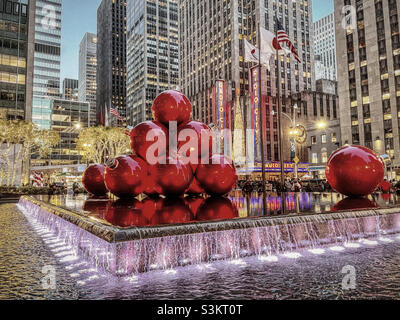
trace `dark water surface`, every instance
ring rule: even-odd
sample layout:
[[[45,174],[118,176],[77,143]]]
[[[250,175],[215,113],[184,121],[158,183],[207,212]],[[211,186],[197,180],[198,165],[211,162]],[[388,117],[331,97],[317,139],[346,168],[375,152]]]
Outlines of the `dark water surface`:
[[[51,245],[51,241],[44,242],[43,238],[52,236],[33,229],[15,205],[0,205],[0,299],[231,299],[392,299],[400,299],[400,235],[361,242],[358,248],[330,247],[315,253],[307,251],[288,256],[264,257],[254,257],[228,262],[219,262],[170,270],[153,272],[127,278],[116,278],[102,273],[90,267],[83,259],[69,262],[63,258],[68,255],[68,249]],[[346,266],[353,266],[356,271],[356,289],[347,291],[342,288],[342,269]],[[45,266],[54,267],[56,272],[56,290],[44,290],[41,281],[44,276],[41,269]]]

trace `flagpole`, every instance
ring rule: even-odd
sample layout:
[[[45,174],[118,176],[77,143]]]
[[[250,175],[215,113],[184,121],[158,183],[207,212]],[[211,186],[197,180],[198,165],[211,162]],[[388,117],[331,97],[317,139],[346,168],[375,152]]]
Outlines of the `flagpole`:
[[[262,173],[262,180],[263,192],[265,192],[266,178],[266,166],[265,162],[264,143],[263,125],[264,121],[263,122],[262,101],[262,96],[261,83],[262,85],[261,58],[262,51],[261,44],[261,24],[259,21],[258,27],[258,31],[259,53],[259,84],[258,88],[259,92],[259,113],[260,137],[261,151]]]
[[[280,157],[281,175],[281,181],[282,189],[284,188],[285,178],[285,172],[283,154],[283,135],[282,120],[281,122],[282,117],[282,113],[281,92],[281,65],[279,49],[278,33],[278,29],[277,20],[275,21],[276,29],[276,41],[277,63],[277,75],[276,80],[277,92],[278,114],[279,139],[279,153]]]

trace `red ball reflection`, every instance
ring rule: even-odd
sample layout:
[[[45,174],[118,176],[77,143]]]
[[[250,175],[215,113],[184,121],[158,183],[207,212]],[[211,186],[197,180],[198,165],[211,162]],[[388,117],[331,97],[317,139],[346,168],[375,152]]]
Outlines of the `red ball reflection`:
[[[186,203],[189,207],[194,216],[195,217],[196,217],[199,209],[204,203],[205,202],[205,198],[201,197],[197,197],[193,196],[195,197],[189,197],[185,198],[185,201]]]
[[[345,198],[335,205],[331,210],[333,212],[341,211],[356,210],[362,210],[367,209],[378,208],[378,205],[374,202],[366,198]]]
[[[133,152],[148,162],[152,162],[151,159],[147,159],[148,156],[151,157],[159,158],[160,157],[165,157],[167,152],[168,140],[168,132],[166,128],[161,123],[153,121],[147,121],[140,124],[134,128],[131,132],[131,148]],[[162,148],[153,150],[154,152],[149,151],[149,155],[148,154],[149,148],[153,146],[154,149],[159,142]],[[151,136],[147,142],[148,134]]]
[[[113,167],[107,167],[105,171],[105,180],[107,188],[111,193],[120,198],[135,197],[144,192],[146,186],[145,182],[148,176],[147,163],[137,156],[130,157],[126,156],[115,158]]]
[[[196,177],[200,184],[209,195],[218,196],[227,194],[232,191],[236,184],[238,179],[235,167],[233,165],[231,160],[225,156],[217,154],[218,155],[213,155],[210,159],[210,164],[200,164],[197,169],[196,173]]]
[[[384,175],[384,167],[381,161],[373,151],[367,148],[360,146],[345,146],[334,152],[327,163],[326,174],[328,181],[334,190],[344,195],[357,197],[371,194],[378,186],[383,179]]]
[[[238,209],[236,207],[232,202],[232,201],[227,198],[219,197],[212,197],[205,200],[205,201],[198,210],[196,218],[197,221],[205,221],[226,220],[233,219],[239,217]]]
[[[167,164],[161,164],[155,165],[155,170],[156,184],[160,186],[162,191],[162,194],[168,196],[178,196],[183,195],[190,185],[193,179],[193,173],[190,165],[185,164],[179,159],[174,160],[171,158],[167,158]]]
[[[170,122],[175,121],[180,125],[185,122],[189,121],[192,113],[192,106],[189,100],[185,95],[178,91],[173,90],[169,90],[160,94],[154,101],[152,108],[154,119],[162,123],[168,127]]]
[[[96,217],[100,219],[104,219],[105,216],[111,205],[112,201],[108,199],[101,199],[91,198],[87,200],[86,200],[82,208],[82,210],[90,213],[91,215]]]
[[[180,224],[187,223],[194,220],[194,216],[189,207],[186,205],[184,200],[180,198],[172,198],[168,199],[162,199],[162,205],[161,209],[157,210],[157,220],[159,225],[172,224]]]
[[[131,227],[141,227],[147,225],[147,221],[146,217],[142,214],[142,205],[138,200],[134,199],[121,199],[111,204],[111,205],[104,218],[106,221],[115,226],[126,228]]]
[[[209,157],[212,155],[213,141],[211,129],[205,124],[200,122],[195,121],[191,121],[182,125],[178,129],[178,137],[188,135],[184,141],[179,141],[178,146],[178,151],[187,157],[191,156],[196,155],[196,164],[198,164],[198,160],[201,156],[205,155]],[[196,153],[194,149],[198,149]]]
[[[97,164],[96,165],[92,165],[87,168],[84,173],[82,179],[82,183],[86,191],[91,194],[98,196],[102,196],[107,195],[108,191],[105,184],[104,178],[105,166]]]

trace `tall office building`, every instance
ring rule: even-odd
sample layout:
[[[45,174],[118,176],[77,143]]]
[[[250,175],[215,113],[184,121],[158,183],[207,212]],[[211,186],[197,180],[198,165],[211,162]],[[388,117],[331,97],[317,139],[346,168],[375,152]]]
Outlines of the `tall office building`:
[[[101,119],[105,119],[109,118],[111,121],[110,125],[117,125],[118,119],[110,116],[109,111],[112,105],[124,119],[126,116],[126,0],[103,0],[98,8],[97,17],[97,95],[96,104],[97,102],[97,120],[101,123]]]
[[[62,0],[36,0],[35,46],[34,61],[34,71],[33,96],[60,97],[60,69],[61,47],[61,18]]]
[[[337,80],[336,57],[335,21],[333,13],[329,15],[322,18],[314,23],[314,36],[315,58],[315,66],[316,80],[325,79],[335,81]]]
[[[90,118],[90,125],[92,126],[96,125],[96,92],[97,84],[96,80],[97,66],[97,35],[90,33],[86,33],[83,38],[80,44],[79,49],[79,84],[78,97],[79,101],[88,102],[90,105],[90,110],[89,114]]]
[[[178,0],[159,1],[127,0],[127,27],[128,31],[127,40],[127,115],[128,123],[133,125],[152,118],[151,109],[153,101],[159,93],[169,89],[176,89],[179,85],[178,81],[179,77],[179,65],[178,22]]]
[[[35,16],[35,0],[19,0],[7,1],[1,0],[0,3],[0,117],[7,119],[31,119],[32,89],[33,51],[34,22]]]
[[[390,155],[395,165],[400,166],[400,41],[399,28],[400,6],[398,0],[362,0],[335,0],[335,16],[338,68],[339,98],[342,139],[345,143],[367,146],[380,154],[386,154]],[[343,5],[351,5],[354,9],[354,16],[350,9],[347,13],[347,20],[342,12]]]
[[[209,1],[179,0],[180,44],[180,85],[185,94],[192,100],[195,118],[207,123],[212,123],[214,110],[213,104],[214,88],[217,79],[225,80],[227,91],[226,98],[233,106],[236,100],[236,93],[240,94],[240,104],[244,112],[244,120],[249,119],[250,102],[249,91],[249,68],[255,65],[244,61],[244,38],[258,46],[258,25],[273,32],[275,31],[275,17],[279,18],[281,23],[296,47],[302,63],[298,63],[291,55],[286,57],[281,56],[282,94],[285,98],[284,110],[302,97],[297,93],[315,89],[313,40],[312,9],[312,0],[296,1],[243,1],[225,1],[221,0]],[[272,59],[271,73],[263,69],[262,78],[262,87],[263,103],[268,104],[267,113],[268,117],[272,114],[272,110],[276,110],[276,99],[271,97],[276,96],[275,66]],[[267,120],[267,140],[266,152],[269,159],[277,159],[279,155],[278,148],[277,116],[271,116],[271,122]],[[299,103],[303,115],[306,111],[304,105]]]
[[[63,81],[63,86],[62,97],[64,100],[77,101],[78,101],[78,80],[65,78]]]
[[[76,143],[81,129],[88,127],[89,123],[88,116],[89,104],[85,102],[80,102],[55,98],[39,97],[35,96],[33,99],[33,122],[41,129],[53,130],[59,133],[61,139],[58,145],[53,147],[50,154],[45,158],[33,154],[31,162],[35,168],[34,170],[42,171],[44,169],[65,169],[69,166],[74,167],[80,163],[82,156],[76,148]]]

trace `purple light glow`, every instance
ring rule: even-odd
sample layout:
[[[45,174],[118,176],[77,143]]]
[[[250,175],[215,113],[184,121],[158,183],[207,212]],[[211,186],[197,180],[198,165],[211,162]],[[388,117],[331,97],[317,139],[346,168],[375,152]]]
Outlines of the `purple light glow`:
[[[400,232],[400,214],[391,214],[371,217],[347,218],[327,221],[316,216],[314,222],[301,222],[306,220],[299,216],[297,224],[282,224],[274,226],[251,228],[199,233],[183,235],[175,235],[117,243],[109,243],[31,202],[26,199],[21,199],[19,205],[21,209],[30,221],[35,221],[51,232],[68,245],[71,252],[75,250],[86,261],[96,267],[118,276],[126,276],[156,270],[166,270],[184,266],[201,264],[216,260],[232,260],[236,261],[243,257],[256,255],[267,262],[271,257],[282,256],[292,258],[300,257],[298,251],[310,248],[316,254],[321,254],[321,250],[314,250],[326,246],[335,249],[340,247],[344,250],[347,245],[361,239],[372,237],[381,237],[388,234]],[[74,254],[69,253],[60,259],[73,260]]]

